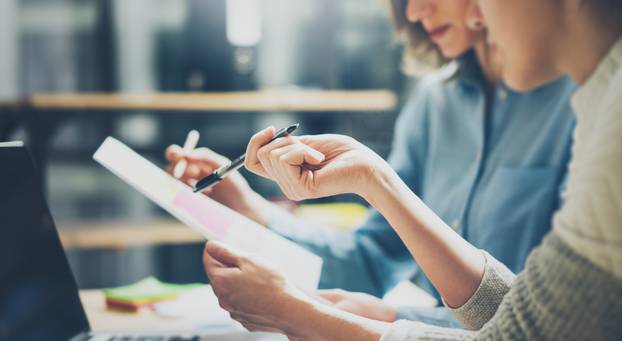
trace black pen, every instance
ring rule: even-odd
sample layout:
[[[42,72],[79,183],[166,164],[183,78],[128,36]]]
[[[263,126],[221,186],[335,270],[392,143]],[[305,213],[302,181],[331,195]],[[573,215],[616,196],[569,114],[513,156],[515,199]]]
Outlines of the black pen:
[[[245,154],[235,159],[228,164],[223,166],[219,168],[211,174],[205,177],[196,183],[194,187],[194,193],[201,191],[214,185],[221,181],[227,174],[238,169],[244,165],[245,159]],[[290,134],[298,128],[299,123],[290,126],[279,130],[275,134],[266,144],[272,142],[278,138],[286,136]]]

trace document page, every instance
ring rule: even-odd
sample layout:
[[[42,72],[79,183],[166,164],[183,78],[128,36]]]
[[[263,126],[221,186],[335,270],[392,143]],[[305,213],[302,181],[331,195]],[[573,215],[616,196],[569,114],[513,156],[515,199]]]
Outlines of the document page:
[[[194,193],[190,187],[167,173],[163,170],[138,154],[121,142],[109,136],[92,157],[99,163],[178,219],[201,234],[207,239],[221,241],[235,249],[250,255],[255,255],[267,260],[277,267],[287,277],[300,287],[306,289],[316,289],[320,278],[322,263],[321,258],[240,214],[200,193]]]

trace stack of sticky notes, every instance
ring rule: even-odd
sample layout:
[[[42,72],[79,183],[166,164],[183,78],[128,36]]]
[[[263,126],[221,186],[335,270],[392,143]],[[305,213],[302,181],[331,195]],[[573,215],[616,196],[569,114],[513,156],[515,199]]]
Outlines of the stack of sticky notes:
[[[307,204],[299,206],[294,211],[295,216],[317,226],[327,226],[345,229],[351,229],[359,226],[364,222],[367,217],[368,209],[363,205],[356,203],[324,203],[322,204]]]
[[[186,284],[176,284],[164,283],[153,277],[149,277],[130,285],[108,289],[104,289],[104,293],[106,300],[106,304],[109,309],[120,310],[134,312],[144,308],[152,307],[154,304],[162,301],[174,299],[184,292],[205,285],[200,283]]]

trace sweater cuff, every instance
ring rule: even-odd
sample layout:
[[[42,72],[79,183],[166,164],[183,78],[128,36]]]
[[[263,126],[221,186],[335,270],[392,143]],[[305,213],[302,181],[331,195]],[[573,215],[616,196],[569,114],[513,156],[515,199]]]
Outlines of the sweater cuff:
[[[465,341],[474,339],[476,332],[459,329],[447,328],[429,325],[421,322],[416,322],[403,320],[399,320],[391,324],[388,330],[385,331],[380,340],[381,341],[404,341],[427,340]]]
[[[472,296],[461,306],[457,308],[451,308],[443,301],[445,305],[466,328],[472,330],[478,330],[493,317],[503,298],[510,288],[515,276],[505,265],[497,260],[489,254],[482,250],[485,257],[485,265],[483,278],[479,286]]]

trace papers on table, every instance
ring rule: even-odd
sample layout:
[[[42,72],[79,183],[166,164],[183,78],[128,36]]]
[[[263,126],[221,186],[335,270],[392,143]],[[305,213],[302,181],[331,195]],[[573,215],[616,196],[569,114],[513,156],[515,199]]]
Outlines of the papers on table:
[[[277,235],[266,228],[228,208],[202,194],[194,194],[190,187],[179,181],[114,138],[108,137],[94,154],[94,159],[178,219],[201,234],[207,239],[221,241],[239,250],[252,255],[257,255],[269,261],[273,264],[298,286],[305,289],[313,289],[317,288],[321,271],[322,259],[301,247]]]
[[[170,318],[181,319],[187,322],[192,322],[199,326],[210,326],[215,327],[219,326],[232,328],[243,330],[242,326],[231,318],[228,312],[220,307],[217,298],[209,285],[207,285],[193,289],[180,295],[180,296],[173,300],[161,302],[154,305],[154,309],[157,314],[163,317]]]

